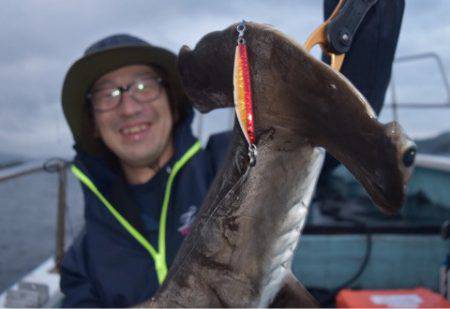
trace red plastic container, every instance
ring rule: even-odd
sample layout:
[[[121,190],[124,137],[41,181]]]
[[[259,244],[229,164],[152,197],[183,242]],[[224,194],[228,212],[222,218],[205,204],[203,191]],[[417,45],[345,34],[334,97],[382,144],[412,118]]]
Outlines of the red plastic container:
[[[337,308],[420,308],[450,308],[450,302],[448,301],[441,295],[425,288],[417,288],[413,289],[385,290],[356,290],[344,289],[339,292],[336,298],[336,304]]]

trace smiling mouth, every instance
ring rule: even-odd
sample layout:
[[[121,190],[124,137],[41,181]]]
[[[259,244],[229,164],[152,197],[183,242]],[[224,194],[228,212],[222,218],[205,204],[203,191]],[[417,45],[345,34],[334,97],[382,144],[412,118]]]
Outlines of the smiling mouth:
[[[127,138],[134,140],[138,140],[142,139],[145,133],[150,129],[151,125],[147,123],[143,123],[145,124],[141,124],[132,126],[128,126],[119,130],[122,135]]]

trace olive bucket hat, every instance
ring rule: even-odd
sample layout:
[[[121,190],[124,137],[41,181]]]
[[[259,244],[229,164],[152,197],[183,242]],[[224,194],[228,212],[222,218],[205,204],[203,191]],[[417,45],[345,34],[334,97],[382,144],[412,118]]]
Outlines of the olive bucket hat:
[[[97,79],[109,72],[124,66],[136,64],[147,64],[161,69],[165,74],[165,84],[169,85],[171,104],[184,104],[187,100],[181,84],[180,77],[177,68],[177,56],[168,50],[154,46],[143,40],[126,34],[120,34],[107,37],[93,44],[85,51],[84,55],[71,66],[65,77],[62,92],[62,105],[65,116],[73,135],[77,147],[91,155],[100,155],[105,149],[100,139],[94,136],[93,123],[86,97],[89,90]],[[172,110],[176,109],[183,110],[180,106],[171,106]]]

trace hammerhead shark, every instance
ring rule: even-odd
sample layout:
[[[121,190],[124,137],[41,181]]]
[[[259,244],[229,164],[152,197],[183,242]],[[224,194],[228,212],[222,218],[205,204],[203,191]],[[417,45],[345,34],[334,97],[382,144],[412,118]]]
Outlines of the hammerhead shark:
[[[254,166],[249,162],[248,146],[240,127],[235,125],[230,148],[223,167],[214,181],[197,217],[192,230],[183,243],[165,281],[153,298],[142,305],[157,307],[236,307],[299,306],[314,307],[318,305],[293,275],[291,271],[292,258],[299,239],[323,160],[323,148],[343,163],[363,186],[377,206],[387,214],[395,213],[404,202],[406,185],[414,160],[415,144],[404,135],[400,126],[394,122],[382,125],[365,99],[343,75],[311,56],[297,43],[270,26],[247,22],[246,40],[253,89],[255,138],[258,154]],[[198,110],[204,113],[217,108],[233,106],[233,71],[234,53],[238,35],[235,24],[222,31],[212,32],[203,37],[192,51],[184,45],[179,53],[179,68],[185,90]],[[277,302],[283,297],[288,300]]]

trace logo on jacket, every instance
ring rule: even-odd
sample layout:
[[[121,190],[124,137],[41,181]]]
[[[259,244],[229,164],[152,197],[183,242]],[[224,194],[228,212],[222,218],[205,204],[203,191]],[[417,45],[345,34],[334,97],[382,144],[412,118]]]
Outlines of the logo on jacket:
[[[180,217],[180,222],[181,226],[178,229],[182,236],[186,236],[190,233],[191,227],[192,224],[195,219],[195,216],[197,211],[197,207],[193,205],[191,205],[188,210],[187,212],[183,213]]]

